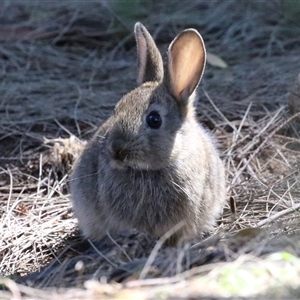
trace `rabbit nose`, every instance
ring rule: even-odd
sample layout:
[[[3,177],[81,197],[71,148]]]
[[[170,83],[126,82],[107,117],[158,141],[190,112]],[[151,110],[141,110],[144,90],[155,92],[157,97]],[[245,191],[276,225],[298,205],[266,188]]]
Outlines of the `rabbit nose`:
[[[129,152],[127,149],[118,149],[114,152],[113,157],[115,160],[124,161],[127,156],[128,156]]]
[[[121,139],[114,139],[111,143],[111,151],[113,159],[117,160],[122,161],[128,156],[129,152],[125,145],[125,141]]]

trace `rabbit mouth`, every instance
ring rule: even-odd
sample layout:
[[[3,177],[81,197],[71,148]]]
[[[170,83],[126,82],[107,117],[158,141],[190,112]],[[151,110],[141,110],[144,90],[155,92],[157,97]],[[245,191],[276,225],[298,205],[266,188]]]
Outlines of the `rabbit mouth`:
[[[139,159],[132,159],[128,157],[123,160],[111,159],[110,162],[111,167],[115,169],[127,169],[127,168],[139,170],[147,170],[152,169],[150,165],[145,161],[143,161]]]
[[[139,170],[147,170],[152,169],[150,165],[147,161],[142,159],[135,156],[130,155],[129,153],[125,156],[119,155],[114,153],[111,157],[110,162],[111,167],[114,169],[127,169],[127,168]]]

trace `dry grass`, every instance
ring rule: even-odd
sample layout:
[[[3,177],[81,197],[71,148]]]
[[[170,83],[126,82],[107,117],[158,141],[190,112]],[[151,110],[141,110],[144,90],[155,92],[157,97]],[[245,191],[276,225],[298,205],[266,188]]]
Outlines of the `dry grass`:
[[[217,283],[224,269],[242,259],[242,267],[271,262],[256,257],[279,251],[287,251],[299,257],[299,177],[300,141],[296,123],[287,116],[286,101],[290,87],[299,71],[299,31],[297,15],[289,14],[290,8],[280,1],[261,2],[217,1],[169,2],[142,1],[133,14],[121,10],[118,1],[113,5],[106,1],[91,2],[77,1],[27,2],[7,1],[0,9],[0,59],[1,63],[0,136],[0,233],[0,275],[12,278],[1,282],[3,289],[2,299],[51,299],[58,296],[62,299],[81,299],[105,297],[129,298],[130,293],[137,293],[139,298],[155,299],[160,292],[171,300],[187,288],[196,295],[227,296],[226,292],[216,294],[214,288],[204,292],[192,286],[208,286],[208,282],[196,281],[210,278],[209,284]],[[218,69],[209,65],[199,91],[199,120],[214,132],[218,140],[227,171],[228,191],[235,214],[231,213],[228,204],[216,230],[207,239],[177,248],[167,248],[147,235],[133,230],[106,236],[100,243],[91,244],[82,240],[77,230],[68,195],[68,171],[83,145],[75,136],[87,140],[97,127],[110,113],[118,98],[135,86],[135,44],[132,33],[132,26],[136,20],[141,20],[154,35],[162,52],[177,32],[186,27],[198,28],[207,43],[208,51],[222,57],[230,66],[226,69]],[[160,290],[163,283],[167,288],[172,283],[172,291]],[[277,279],[272,275],[267,281],[272,285]],[[149,291],[148,285],[156,286],[155,294]],[[298,264],[294,263],[293,270],[299,274]],[[90,279],[101,280],[104,284],[94,283]],[[106,281],[123,283],[106,285]],[[284,268],[279,261],[278,270]],[[270,291],[259,291],[261,295]],[[253,231],[249,227],[260,228]]]

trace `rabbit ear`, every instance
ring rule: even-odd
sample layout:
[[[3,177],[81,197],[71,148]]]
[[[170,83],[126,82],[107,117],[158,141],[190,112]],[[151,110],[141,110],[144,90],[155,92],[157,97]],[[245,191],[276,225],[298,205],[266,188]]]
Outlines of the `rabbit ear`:
[[[170,91],[177,100],[187,100],[197,87],[204,71],[206,59],[206,53],[204,43],[199,33],[193,29],[188,29],[181,32],[171,43],[168,50],[168,70],[167,85]]]
[[[163,70],[163,63],[161,55],[153,39],[147,30],[140,22],[135,24],[134,30],[137,44],[138,64],[138,72],[137,81],[138,85],[148,81],[154,81],[161,82],[163,78],[164,71]]]

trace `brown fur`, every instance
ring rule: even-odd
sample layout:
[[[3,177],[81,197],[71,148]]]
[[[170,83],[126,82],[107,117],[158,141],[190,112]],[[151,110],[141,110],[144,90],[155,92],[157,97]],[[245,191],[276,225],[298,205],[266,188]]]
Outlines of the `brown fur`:
[[[202,38],[197,31],[191,29],[181,32],[170,45],[168,53],[168,71],[164,73],[161,56],[152,38],[144,26],[138,23],[134,26],[138,47],[138,57],[139,65],[138,80],[141,85],[123,97],[116,106],[114,115],[101,126],[75,165],[71,177],[71,190],[73,207],[81,229],[86,237],[96,240],[101,238],[106,232],[127,228],[135,228],[146,231],[158,238],[183,220],[184,226],[172,238],[173,244],[182,238],[194,237],[210,230],[221,213],[226,197],[224,168],[211,137],[197,122],[193,108],[194,92],[202,76],[205,65],[205,50]],[[147,122],[147,115],[154,111],[158,112],[162,120],[161,128],[152,129]],[[186,50],[193,54],[188,56]],[[185,47],[181,46],[183,40]]]

